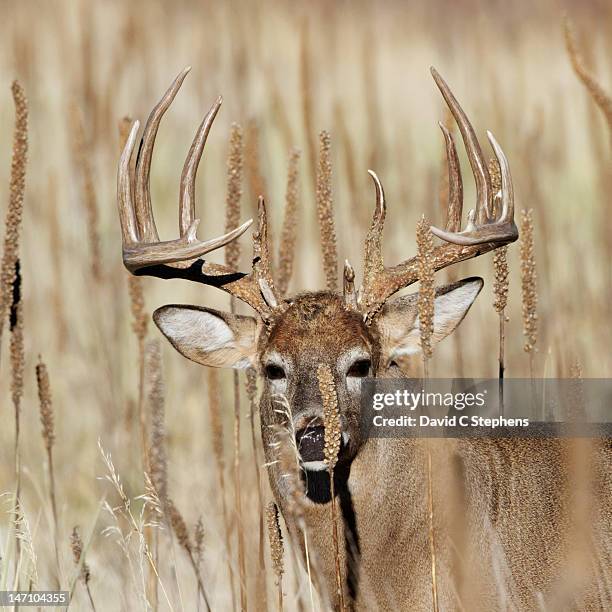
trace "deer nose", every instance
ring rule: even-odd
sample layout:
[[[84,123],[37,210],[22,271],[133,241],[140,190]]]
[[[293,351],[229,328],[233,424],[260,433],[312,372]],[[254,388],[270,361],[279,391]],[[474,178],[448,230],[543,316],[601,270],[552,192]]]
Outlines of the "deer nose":
[[[294,417],[293,424],[296,432],[307,429],[324,426],[322,408],[318,408],[316,409],[309,410],[300,413]]]

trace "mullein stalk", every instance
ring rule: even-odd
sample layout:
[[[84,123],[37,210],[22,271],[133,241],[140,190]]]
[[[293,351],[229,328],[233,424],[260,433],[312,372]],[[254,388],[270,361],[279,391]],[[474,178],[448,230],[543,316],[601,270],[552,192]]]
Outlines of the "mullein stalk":
[[[334,470],[337,463],[341,440],[341,425],[335,383],[331,368],[326,364],[319,364],[317,372],[318,382],[323,404],[324,420],[324,460],[329,472],[330,483],[332,534],[334,553],[336,588],[336,592],[340,605],[341,612],[345,611],[344,589],[340,564],[340,554],[338,532],[338,519],[335,495]]]
[[[49,476],[49,492],[53,519],[54,539],[55,557],[58,575],[60,570],[57,536],[58,530],[58,521],[54,467],[53,456],[53,448],[55,441],[55,436],[54,417],[50,382],[47,367],[39,355],[39,361],[36,367],[36,374],[42,430],[42,435],[47,455]]]
[[[494,293],[495,297],[493,306],[499,317],[498,387],[500,415],[504,410],[503,391],[503,383],[505,371],[505,359],[504,355],[505,341],[505,327],[506,317],[505,310],[507,303],[509,284],[509,271],[507,257],[508,246],[504,246],[494,251],[493,260],[495,281],[494,279]],[[489,170],[494,196],[494,205],[498,214],[500,203],[498,196],[501,189],[501,177],[499,163],[494,159],[489,160]]]
[[[2,337],[3,328],[13,302],[13,295],[19,249],[19,242],[23,212],[28,144],[28,115],[27,100],[20,84],[15,80],[12,85],[12,92],[15,108],[15,123],[13,141],[8,206],[6,211],[4,244],[0,272],[0,345]]]
[[[249,368],[246,373],[246,390],[249,403],[249,408],[248,417],[250,425],[251,441],[251,446],[257,493],[258,507],[257,515],[259,528],[258,551],[259,572],[257,578],[258,601],[262,607],[267,608],[267,599],[265,579],[264,536],[264,512],[262,484],[261,480],[260,469],[261,463],[258,451],[257,440],[257,436],[255,426],[255,415],[257,411],[257,375],[254,368]]]
[[[530,376],[533,381],[534,375],[534,355],[536,351],[537,333],[537,278],[535,257],[533,209],[521,210],[520,230],[521,236],[520,250],[521,268],[522,305],[523,323],[523,331],[525,339],[524,350],[529,354]]]
[[[240,382],[238,370],[233,371],[234,419],[234,482],[235,506],[237,524],[238,548],[238,560],[240,584],[240,607],[243,612],[247,611],[247,589],[246,566],[244,539],[244,523],[242,514],[241,493],[240,436]],[[240,204],[242,193],[243,148],[242,130],[239,125],[233,124],[230,134],[229,151],[227,166],[226,223],[226,232],[238,226],[240,214]],[[233,268],[238,268],[240,253],[238,242],[234,241],[226,247],[225,256],[226,265]],[[236,300],[233,296],[230,301],[230,310],[233,315],[236,311]],[[256,149],[253,154],[253,163],[259,163]]]
[[[234,570],[232,560],[231,529],[226,499],[225,468],[225,462],[223,452],[223,428],[220,416],[221,412],[220,393],[218,374],[215,368],[209,368],[207,373],[208,401],[210,420],[211,442],[219,481],[226,550],[227,554],[228,576],[232,598],[232,609],[236,610],[235,581]]]
[[[284,554],[282,534],[279,521],[279,515],[278,508],[274,502],[269,503],[266,513],[270,552],[273,570],[276,577],[276,582],[278,594],[278,611],[282,612],[283,608],[283,595],[282,578],[284,571],[284,565],[283,558]]]
[[[428,368],[428,362],[433,353],[434,311],[435,290],[434,285],[434,250],[433,235],[429,229],[429,225],[423,216],[417,226],[416,238],[417,246],[419,290],[418,299],[418,309],[421,351],[422,349],[424,379],[428,379],[429,375]]]
[[[434,276],[435,272],[434,263],[434,251],[433,236],[423,215],[417,226],[416,238],[417,246],[419,288],[418,301],[418,311],[421,347],[423,358],[424,385],[429,378],[428,363],[433,353],[434,318],[435,298]],[[434,612],[438,612],[437,580],[434,519],[432,466],[430,446],[428,444],[427,455],[428,509],[429,540],[431,563],[432,608]]]
[[[89,584],[91,577],[91,572],[89,566],[83,557],[83,562],[80,558],[84,555],[83,550],[83,542],[77,526],[74,526],[70,539],[71,548],[73,555],[74,562],[77,567],[81,564],[80,578],[84,585],[88,596],[89,602],[93,612],[96,612],[96,608],[94,602],[91,590]]]

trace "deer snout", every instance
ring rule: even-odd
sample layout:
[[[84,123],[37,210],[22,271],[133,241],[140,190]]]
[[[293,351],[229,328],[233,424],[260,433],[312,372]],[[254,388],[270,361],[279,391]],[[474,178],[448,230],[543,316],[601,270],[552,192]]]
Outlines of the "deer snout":
[[[322,408],[320,408],[296,415],[293,420],[297,448],[300,454],[303,466],[307,470],[318,471],[327,469],[324,459],[325,431]],[[342,415],[340,419],[342,435],[340,453],[340,457],[342,457],[343,452],[348,446],[350,438],[346,425],[346,420]]]

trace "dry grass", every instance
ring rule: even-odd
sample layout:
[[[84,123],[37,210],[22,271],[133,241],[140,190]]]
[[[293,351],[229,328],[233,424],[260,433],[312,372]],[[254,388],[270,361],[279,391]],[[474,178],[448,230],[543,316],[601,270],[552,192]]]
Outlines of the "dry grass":
[[[143,609],[154,577],[160,610],[202,607],[193,569],[195,563],[212,609],[235,609],[239,578],[250,609],[264,598],[258,578],[276,595],[275,572],[262,573],[262,500],[269,497],[267,479],[254,477],[262,462],[258,413],[246,401],[251,427],[235,427],[232,373],[220,372],[215,380],[162,343],[165,378],[165,439],[169,486],[192,543],[193,561],[185,551],[171,552],[169,532],[148,502],[144,469],[152,437],[144,349],[147,338],[161,338],[148,313],[165,303],[193,303],[228,310],[224,293],[172,280],[132,279],[127,291],[115,201],[119,119],[127,114],[142,121],[177,69],[190,63],[194,73],[161,126],[152,167],[152,194],[161,238],[175,236],[178,181],[194,123],[221,93],[225,102],[209,138],[198,182],[199,237],[208,238],[223,232],[228,194],[227,164],[232,123],[244,125],[243,219],[256,215],[257,195],[266,195],[279,287],[309,290],[331,284],[331,266],[321,270],[317,208],[317,132],[329,129],[328,162],[335,165],[320,193],[334,196],[336,253],[358,263],[375,199],[367,170],[371,162],[384,181],[389,207],[383,254],[390,264],[415,254],[414,228],[422,215],[441,226],[438,194],[447,190],[439,165],[444,152],[435,123],[444,118],[442,103],[426,69],[433,63],[448,80],[485,143],[484,128],[491,128],[509,156],[519,208],[532,208],[537,238],[529,248],[538,265],[537,339],[542,371],[565,376],[579,359],[586,377],[610,376],[612,328],[609,324],[611,239],[608,128],[566,57],[558,2],[500,5],[471,0],[467,4],[355,3],[349,13],[334,3],[314,2],[288,6],[268,0],[253,4],[183,2],[171,7],[157,0],[43,3],[24,0],[10,9],[11,21],[0,42],[0,210],[6,223],[0,295],[0,329],[6,329],[0,349],[0,395],[5,426],[0,429],[0,494],[16,490],[11,398],[18,393],[22,482],[16,514],[0,517],[0,580],[14,581],[14,569],[21,558],[19,583],[50,587],[58,579],[73,592],[73,609],[92,608],[86,588],[71,588],[76,575],[69,541],[73,524],[83,525],[83,549],[91,574],[88,586],[98,609]],[[484,378],[497,376],[498,316],[491,307],[495,278],[489,256],[457,266],[456,278],[480,274],[486,287],[460,328],[461,343],[442,342],[428,364],[430,377],[443,377],[460,371]],[[576,31],[590,40],[573,55],[574,69],[587,65],[605,93],[612,57],[612,9],[596,2],[570,6]],[[509,377],[526,377],[530,372],[521,337],[522,310],[519,247],[507,250],[505,370]],[[53,385],[53,503],[49,495],[48,449],[41,442],[35,368],[42,353]],[[11,380],[8,326],[17,257],[21,263],[23,339],[13,336],[13,353],[23,353],[23,396]],[[286,562],[284,608],[297,609],[309,600],[306,570]],[[234,476],[239,477],[244,541],[239,564]],[[473,206],[475,192],[463,157],[466,209]],[[250,237],[244,237],[238,258],[241,270],[250,266]],[[196,554],[195,526],[201,515],[206,529],[205,546]],[[299,161],[294,153],[287,177],[287,151],[294,146],[305,152]],[[299,221],[293,219],[299,174]],[[281,246],[280,238],[295,245],[295,256]],[[159,543],[157,556],[147,533],[155,533]],[[57,526],[57,545],[46,535]],[[29,173],[24,194],[26,151]],[[104,499],[112,511],[100,512]],[[209,259],[222,262],[221,251]],[[295,457],[285,467],[295,469]]]
[[[417,224],[416,239],[418,262],[418,276],[419,282],[418,305],[420,344],[423,360],[424,378],[428,379],[428,363],[433,354],[434,312],[435,290],[433,259],[433,252],[434,246],[433,235],[429,229],[430,225],[423,216]]]

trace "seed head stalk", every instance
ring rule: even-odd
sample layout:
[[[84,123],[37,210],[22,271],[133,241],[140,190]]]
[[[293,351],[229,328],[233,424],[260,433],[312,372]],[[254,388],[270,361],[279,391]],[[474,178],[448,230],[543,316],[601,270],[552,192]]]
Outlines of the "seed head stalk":
[[[324,460],[328,468],[330,481],[332,532],[334,551],[336,589],[341,611],[345,611],[344,591],[340,563],[340,557],[338,531],[338,521],[335,494],[334,469],[337,463],[341,437],[341,427],[335,383],[331,369],[327,364],[320,364],[317,373],[320,391],[323,403],[324,419]]]

